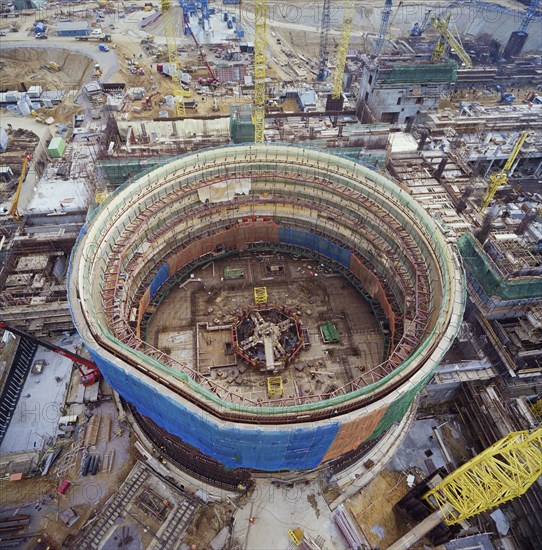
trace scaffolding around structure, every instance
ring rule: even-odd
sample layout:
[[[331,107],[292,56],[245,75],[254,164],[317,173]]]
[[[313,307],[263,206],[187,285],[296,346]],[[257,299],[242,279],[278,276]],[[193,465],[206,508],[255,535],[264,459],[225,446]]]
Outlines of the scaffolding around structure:
[[[457,73],[458,67],[455,61],[435,64],[403,65],[395,64],[388,75],[383,75],[383,82],[392,83],[411,83],[415,84],[457,82]]]
[[[505,301],[512,301],[525,300],[534,302],[542,299],[542,277],[536,276],[509,278],[502,274],[497,266],[474,237],[468,232],[459,237],[457,244],[466,266],[481,287],[487,298],[497,297]]]
[[[255,128],[253,118],[253,107],[250,105],[238,105],[230,107],[230,135],[232,143],[236,144],[245,143],[252,143],[255,139]]]

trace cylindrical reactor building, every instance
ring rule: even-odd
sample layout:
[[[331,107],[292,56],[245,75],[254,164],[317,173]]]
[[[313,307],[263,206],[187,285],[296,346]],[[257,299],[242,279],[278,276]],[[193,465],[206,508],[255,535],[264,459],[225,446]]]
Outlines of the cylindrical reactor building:
[[[121,187],[91,216],[74,249],[70,263],[69,297],[76,328],[108,383],[142,415],[205,455],[229,468],[248,468],[267,471],[306,470],[335,460],[384,434],[393,424],[401,420],[451,344],[460,326],[465,301],[464,280],[457,258],[435,221],[397,184],[351,160],[319,150],[293,146],[268,144],[224,147],[181,156],[144,173]],[[381,334],[385,353],[377,362],[346,366],[343,373],[332,360],[338,332],[331,322],[315,322],[313,332],[303,330],[307,308],[288,310],[277,300],[265,297],[265,289],[282,267],[270,266],[270,277],[248,277],[235,291],[249,290],[236,321],[238,328],[232,331],[222,318],[213,320],[213,308],[223,297],[220,287],[228,288],[227,271],[214,271],[220,260],[269,254],[295,259],[310,258],[331,277],[343,277],[372,309],[373,318]],[[177,309],[188,308],[182,293],[201,285],[210,323],[197,323],[174,354],[171,348],[149,337],[149,328],[158,318],[168,293],[179,292]],[[222,330],[221,345],[251,352],[259,371],[238,357],[229,365],[217,360],[220,370],[202,362],[202,349]],[[324,358],[303,385],[297,379],[309,338]],[[287,349],[289,327],[296,327],[298,356],[275,363],[276,349]],[[311,384],[315,377],[330,375],[334,383],[317,387]],[[215,283],[208,289],[202,277],[211,275],[211,263]],[[174,328],[169,329],[170,342],[178,341]],[[248,327],[254,331],[239,335],[235,331]],[[356,316],[354,300],[350,309],[346,314]],[[295,276],[305,271],[288,267]]]

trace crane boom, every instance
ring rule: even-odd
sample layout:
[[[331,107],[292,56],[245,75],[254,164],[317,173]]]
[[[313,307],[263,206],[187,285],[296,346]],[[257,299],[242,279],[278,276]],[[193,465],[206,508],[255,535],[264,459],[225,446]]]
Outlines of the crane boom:
[[[176,111],[177,116],[186,117],[186,109],[184,103],[184,98],[186,94],[182,87],[182,76],[176,39],[175,26],[175,18],[173,13],[171,0],[162,0],[161,3],[163,18],[164,31],[168,53],[169,65],[169,70],[170,76],[174,85],[174,92]]]
[[[454,49],[456,54],[467,68],[472,68],[473,64],[471,59],[457,39],[452,34],[448,29],[450,17],[450,14],[444,18],[437,18],[433,16],[430,18],[435,29],[440,33],[440,37],[433,53],[433,61],[442,61],[444,56],[446,43]]]
[[[254,114],[253,121],[255,129],[255,143],[263,143],[265,140],[265,114],[266,92],[266,53],[267,11],[267,5],[266,0],[255,0],[255,32],[254,55],[254,83],[255,87],[254,98]]]
[[[392,12],[392,0],[386,0],[385,5],[382,12],[381,22],[378,36],[377,41],[375,45],[374,51],[374,55],[378,56],[381,52],[385,37],[387,33],[388,27]]]
[[[204,51],[193,32],[189,22],[185,19],[184,23],[185,27],[189,30],[189,32],[197,47],[201,57],[205,64],[210,76],[213,83],[218,81],[214,72],[207,59],[207,57]]]
[[[319,71],[317,77],[317,81],[325,81],[329,73],[327,67],[329,55],[329,34],[330,24],[331,0],[324,0],[323,5],[320,38],[319,61]]]
[[[524,494],[529,488],[542,474],[542,425],[531,431],[512,432],[458,468],[422,497],[436,510],[395,543],[388,547],[388,550],[403,550],[413,545],[442,521],[450,526]]]
[[[523,19],[518,32],[526,32],[527,28],[531,21],[534,17],[539,4],[539,0],[532,0],[532,1]]]
[[[523,145],[529,134],[529,132],[525,131],[521,135],[515,144],[503,168],[496,173],[490,175],[490,181],[487,189],[482,199],[479,210],[482,212],[487,208],[495,195],[499,187],[506,184],[508,180],[508,172],[512,167]]]
[[[90,359],[88,359],[66,349],[27,333],[0,320],[0,329],[5,330],[32,341],[38,345],[50,350],[71,360],[77,364],[82,376],[82,383],[85,385],[90,385],[100,378],[101,374],[96,364]],[[79,365],[83,365],[91,370],[87,373],[86,373],[80,369]]]
[[[18,211],[18,204],[22,188],[23,183],[25,178],[27,167],[31,157],[28,153],[25,153],[22,167],[15,194],[10,208],[7,214],[8,216],[13,217],[17,219],[19,218]]]
[[[542,425],[531,432],[527,431],[512,432],[451,473],[436,487],[423,496],[433,507],[446,510],[445,524],[452,525],[524,494],[528,489],[542,474]]]
[[[345,6],[339,45],[338,49],[336,69],[333,82],[332,93],[332,98],[336,100],[341,97],[343,86],[343,81],[348,50],[350,41],[353,22],[354,10],[354,0],[347,0]]]

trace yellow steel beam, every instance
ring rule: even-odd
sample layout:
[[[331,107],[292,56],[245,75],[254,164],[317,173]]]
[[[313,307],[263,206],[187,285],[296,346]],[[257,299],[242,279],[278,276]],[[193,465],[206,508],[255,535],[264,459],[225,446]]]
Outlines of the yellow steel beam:
[[[542,473],[542,426],[532,431],[512,432],[456,470],[448,476],[436,487],[423,496],[436,509],[442,510],[447,524],[452,525],[477,514],[495,507],[502,503],[524,494]]]
[[[338,99],[341,97],[343,86],[343,81],[347,56],[351,35],[354,12],[354,0],[347,0],[345,6],[342,27],[339,44],[337,56],[336,68],[333,82],[332,93],[332,99]]]
[[[184,98],[187,94],[182,87],[182,75],[176,38],[175,14],[172,9],[172,4],[171,0],[161,0],[162,16],[168,54],[170,76],[174,86],[174,90],[173,94],[175,99],[176,112],[177,116],[186,117],[186,111],[184,103]]]
[[[254,98],[254,112],[253,121],[255,129],[255,143],[262,143],[266,140],[264,132],[265,128],[266,78],[266,31],[267,9],[266,0],[255,0],[255,31],[254,54],[254,83],[255,87]]]

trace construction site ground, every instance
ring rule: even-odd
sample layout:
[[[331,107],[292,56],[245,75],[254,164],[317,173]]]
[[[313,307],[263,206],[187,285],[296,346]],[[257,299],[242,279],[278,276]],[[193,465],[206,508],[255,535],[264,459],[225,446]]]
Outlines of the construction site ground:
[[[8,481],[4,479],[0,481],[0,515],[30,514],[32,519],[31,527],[28,532],[44,531],[60,545],[69,534],[77,533],[90,515],[96,513],[123,481],[134,464],[136,454],[131,445],[130,433],[119,420],[116,407],[110,389],[102,379],[100,389],[100,401],[84,405],[72,401],[80,392],[80,376],[75,376],[68,395],[64,412],[71,414],[81,409],[80,418],[84,425],[76,429],[76,439],[64,441],[59,440],[56,445],[65,445],[57,463],[45,477],[38,476],[20,481]],[[91,455],[98,454],[101,458],[99,469],[96,475],[81,476],[80,472],[81,461],[85,447]],[[81,517],[70,528],[61,521],[60,515],[70,507]],[[57,494],[56,489],[64,479],[70,481],[71,485],[64,495]],[[99,422],[92,421],[92,418],[99,418]]]
[[[386,469],[351,499],[347,504],[347,508],[355,519],[360,529],[370,543],[372,548],[386,548],[407,532],[416,524],[394,506],[409,490],[405,475],[399,472],[390,471]]]
[[[244,396],[254,400],[268,398],[264,375],[232,356],[224,357],[224,349],[232,347],[232,329],[223,331],[223,335],[217,338],[215,331],[207,333],[200,324],[198,354],[193,346],[197,323],[208,323],[210,327],[229,325],[244,311],[248,310],[254,302],[254,287],[266,286],[269,301],[298,314],[309,335],[311,343],[282,374],[284,396],[298,396],[330,392],[382,362],[384,350],[383,338],[370,306],[347,281],[318,262],[286,254],[266,254],[258,255],[245,254],[214,262],[212,266],[197,269],[187,283],[171,290],[154,315],[148,332],[148,341],[178,361],[196,365],[201,372],[208,369],[211,378],[235,391],[242,391]],[[323,343],[320,327],[330,320],[339,331],[340,341],[336,343]],[[233,267],[243,272],[243,278],[224,280],[224,274]]]
[[[291,547],[292,541],[288,534],[289,530],[302,529],[303,535],[320,542],[322,548],[326,550],[347,548],[344,540],[331,519],[332,512],[322,496],[319,481],[291,484],[260,480],[252,490],[235,505],[234,514],[233,539],[243,548],[253,550],[286,549]]]
[[[100,79],[104,82],[123,82],[128,87],[143,87],[149,95],[157,91],[150,110],[145,110],[134,101],[127,118],[153,118],[166,111],[169,117],[176,116],[175,109],[164,106],[164,98],[173,93],[173,85],[170,79],[158,73],[156,69],[157,60],[141,42],[152,37],[163,53],[161,61],[168,62],[161,19],[142,30],[139,23],[150,14],[141,9],[123,14],[121,10],[105,15],[100,27],[112,36],[111,52],[99,52],[98,42],[80,42],[71,37],[58,37],[52,30],[47,41],[34,40],[32,25],[38,16],[30,13],[20,18],[21,30],[17,33],[8,33],[0,45],[1,89],[18,89],[22,81],[31,86],[38,83],[46,89],[68,88],[73,91],[60,105],[42,114],[54,117],[57,122],[70,123],[72,115],[80,110],[75,102],[78,89],[93,78],[94,64],[100,63],[103,73]],[[269,77],[284,82],[314,81],[316,68],[315,55],[319,46],[319,6],[307,2],[292,6],[269,1],[267,38]],[[227,115],[232,104],[251,103],[251,93],[240,95],[236,85],[221,85],[215,90],[197,92],[195,84],[199,78],[208,78],[207,71],[191,38],[183,35],[181,24],[178,20],[176,39],[182,51],[183,67],[202,67],[191,74],[193,81],[188,99],[197,101],[197,110],[187,112],[188,116]],[[381,3],[375,0],[367,4],[355,14],[350,48],[365,52],[371,52],[379,24]],[[416,20],[424,18],[418,4],[405,2],[395,17],[388,38],[395,40],[404,35]],[[330,43],[330,61],[335,58],[342,25],[342,7],[334,4],[331,16]],[[479,18],[486,19],[502,33],[510,32],[517,23],[517,17],[503,15],[497,23],[484,16],[481,2]],[[83,3],[75,10],[70,10],[70,16],[85,19],[95,27],[94,15],[95,3]],[[247,5],[242,8],[240,16],[247,40],[253,40],[253,15],[251,6]],[[67,15],[60,9],[51,9],[40,15],[52,26]],[[132,74],[128,62],[136,62],[144,71],[143,75]],[[211,64],[223,63],[204,43]],[[62,70],[56,72],[43,69],[51,61],[58,63]],[[494,93],[475,98],[490,103],[499,97]],[[519,10],[517,3],[504,0],[498,3]],[[468,30],[474,34],[485,29],[478,23]],[[473,98],[466,96],[451,97],[453,102]],[[215,17],[215,26],[223,9],[220,4]],[[436,40],[436,36],[430,28],[426,38]],[[251,57],[244,55],[242,63],[251,64]],[[456,10],[458,20],[469,15]],[[138,7],[143,8],[143,2],[135,2]],[[23,44],[31,50],[20,49]],[[233,14],[237,8],[228,10]]]

